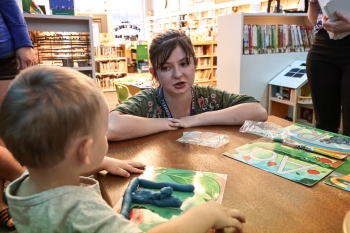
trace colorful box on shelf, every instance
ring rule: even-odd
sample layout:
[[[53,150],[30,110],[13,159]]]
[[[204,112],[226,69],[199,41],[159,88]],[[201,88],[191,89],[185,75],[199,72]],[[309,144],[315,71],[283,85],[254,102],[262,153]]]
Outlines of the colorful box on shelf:
[[[52,14],[55,15],[74,15],[74,1],[72,0],[49,0],[50,8],[52,10]]]
[[[139,63],[139,69],[140,69],[142,73],[147,73],[149,71],[149,67],[148,62],[141,62],[143,63]]]

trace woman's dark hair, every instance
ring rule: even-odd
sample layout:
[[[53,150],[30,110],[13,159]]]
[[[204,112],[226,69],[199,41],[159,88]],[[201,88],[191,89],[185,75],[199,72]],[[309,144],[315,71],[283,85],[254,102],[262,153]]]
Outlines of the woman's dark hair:
[[[192,43],[189,37],[185,35],[185,33],[181,31],[173,29],[170,29],[165,31],[158,34],[152,41],[150,45],[149,54],[150,60],[154,70],[154,76],[157,77],[156,70],[162,68],[164,64],[168,59],[171,55],[175,48],[178,46],[183,50],[186,56],[188,64],[190,61],[191,56],[195,62],[195,55]]]

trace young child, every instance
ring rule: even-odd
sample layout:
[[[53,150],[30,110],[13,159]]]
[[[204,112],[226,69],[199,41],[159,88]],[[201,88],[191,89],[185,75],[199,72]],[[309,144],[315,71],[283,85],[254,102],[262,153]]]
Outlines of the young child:
[[[171,29],[159,34],[152,40],[149,51],[150,60],[154,68],[150,68],[150,72],[160,85],[157,89],[144,90],[120,104],[110,114],[110,122],[107,136],[109,140],[114,141],[128,139],[152,134],[164,131],[198,126],[215,125],[241,125],[246,120],[265,121],[267,118],[267,112],[254,98],[246,95],[239,95],[229,93],[211,86],[194,85],[195,73],[197,66],[197,61],[191,41],[184,33],[173,29]]]
[[[107,151],[108,145],[106,135],[108,124],[108,106],[101,91],[92,79],[78,72],[68,68],[54,67],[31,67],[20,73],[13,82],[0,109],[0,136],[18,161],[29,169],[20,178],[12,182],[6,190],[6,195],[12,216],[18,232],[140,232],[136,225],[125,219],[122,215],[114,213],[112,209],[101,197],[98,182],[90,178],[80,177],[80,175],[98,169]],[[206,232],[212,228],[219,229],[227,227],[233,227],[240,231],[245,220],[244,216],[237,210],[230,210],[216,203],[208,203],[193,208],[175,219],[154,228],[149,232]]]

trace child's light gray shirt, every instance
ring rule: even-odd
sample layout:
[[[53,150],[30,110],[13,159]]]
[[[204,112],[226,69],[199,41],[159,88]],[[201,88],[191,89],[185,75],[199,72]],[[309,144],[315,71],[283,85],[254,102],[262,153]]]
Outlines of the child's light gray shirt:
[[[11,214],[15,223],[18,233],[25,232],[27,233],[34,232],[124,232],[136,233],[142,232],[136,225],[125,219],[121,214],[116,214],[108,204],[103,200],[101,196],[98,182],[94,179],[83,177],[80,178],[81,186],[63,186],[29,196],[23,197],[16,196],[16,191],[23,181],[30,175],[26,171],[20,178],[10,183],[6,190],[6,195],[10,209]]]

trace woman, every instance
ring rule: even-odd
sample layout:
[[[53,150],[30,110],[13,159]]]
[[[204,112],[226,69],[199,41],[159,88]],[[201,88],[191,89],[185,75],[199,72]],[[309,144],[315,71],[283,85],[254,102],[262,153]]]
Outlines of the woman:
[[[312,45],[307,57],[307,63],[306,70],[314,107],[317,128],[336,133],[339,131],[341,115],[343,122],[343,134],[350,137],[350,46],[350,35],[338,40],[331,39],[332,33],[337,34],[346,32],[350,32],[350,17],[336,11],[336,15],[340,18],[336,21],[332,22],[325,16],[323,16],[320,6],[317,0],[309,0],[308,17],[310,21],[314,26],[315,36],[313,45]]]
[[[227,92],[211,86],[193,85],[194,81],[197,62],[191,41],[183,32],[171,29],[159,34],[152,40],[149,51],[150,59],[153,66],[149,71],[159,83],[159,87],[154,89],[144,90],[117,106],[110,114],[110,122],[107,134],[108,139],[112,141],[122,140],[144,136],[164,131],[198,126],[215,125],[241,125],[246,120],[265,121],[267,118],[267,112],[254,98],[246,95],[231,94]]]

